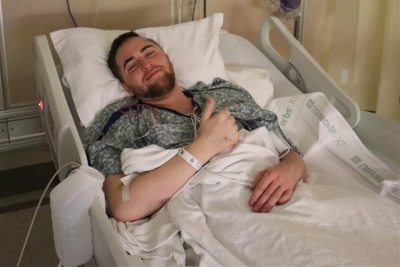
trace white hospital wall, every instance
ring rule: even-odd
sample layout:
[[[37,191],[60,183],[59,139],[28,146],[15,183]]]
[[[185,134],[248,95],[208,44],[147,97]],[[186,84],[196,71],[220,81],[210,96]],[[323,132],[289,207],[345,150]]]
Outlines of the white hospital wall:
[[[306,4],[304,16],[303,45],[345,92],[357,102],[361,109],[375,112],[391,119],[400,120],[400,99],[399,66],[400,62],[399,53],[399,37],[400,13],[399,0],[305,0]]]

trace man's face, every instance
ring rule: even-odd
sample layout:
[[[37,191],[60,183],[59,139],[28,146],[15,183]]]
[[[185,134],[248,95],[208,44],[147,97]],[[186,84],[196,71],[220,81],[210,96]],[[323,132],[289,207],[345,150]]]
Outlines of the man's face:
[[[123,86],[127,91],[132,93],[142,100],[155,100],[160,99],[171,91],[175,85],[175,77],[172,65],[168,57],[157,45],[146,39],[141,37],[136,37],[128,40],[119,48],[116,57],[116,62],[123,79]]]

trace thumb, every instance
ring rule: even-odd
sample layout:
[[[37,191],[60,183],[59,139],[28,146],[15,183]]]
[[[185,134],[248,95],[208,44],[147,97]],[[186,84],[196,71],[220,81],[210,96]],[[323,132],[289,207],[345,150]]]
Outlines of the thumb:
[[[202,122],[209,119],[211,116],[213,112],[215,103],[213,98],[211,97],[210,96],[207,100],[206,106],[205,106],[203,114],[200,120]]]

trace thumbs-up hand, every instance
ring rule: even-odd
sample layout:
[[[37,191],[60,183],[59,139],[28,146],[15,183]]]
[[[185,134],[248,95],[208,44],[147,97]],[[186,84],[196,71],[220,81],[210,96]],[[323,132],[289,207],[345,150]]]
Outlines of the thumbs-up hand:
[[[237,125],[235,124],[235,120],[228,110],[223,110],[213,114],[215,104],[214,100],[211,96],[207,101],[203,114],[200,120],[200,125],[199,134],[197,139],[203,143],[204,143],[204,148],[210,149],[213,155],[213,156],[223,151],[236,144],[239,139],[239,135]]]

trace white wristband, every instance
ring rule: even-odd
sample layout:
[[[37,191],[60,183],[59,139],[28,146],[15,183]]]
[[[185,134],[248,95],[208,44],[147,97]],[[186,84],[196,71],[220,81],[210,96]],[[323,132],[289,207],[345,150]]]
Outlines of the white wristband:
[[[279,159],[282,159],[287,156],[290,152],[291,151],[293,150],[290,148],[289,148],[279,154]]]
[[[193,167],[198,171],[199,170],[203,167],[202,166],[198,159],[197,159],[192,155],[184,149],[182,148],[178,151],[178,155],[182,158]]]
[[[288,155],[292,149],[290,148],[288,149],[287,149],[279,154],[279,159],[281,159]]]

